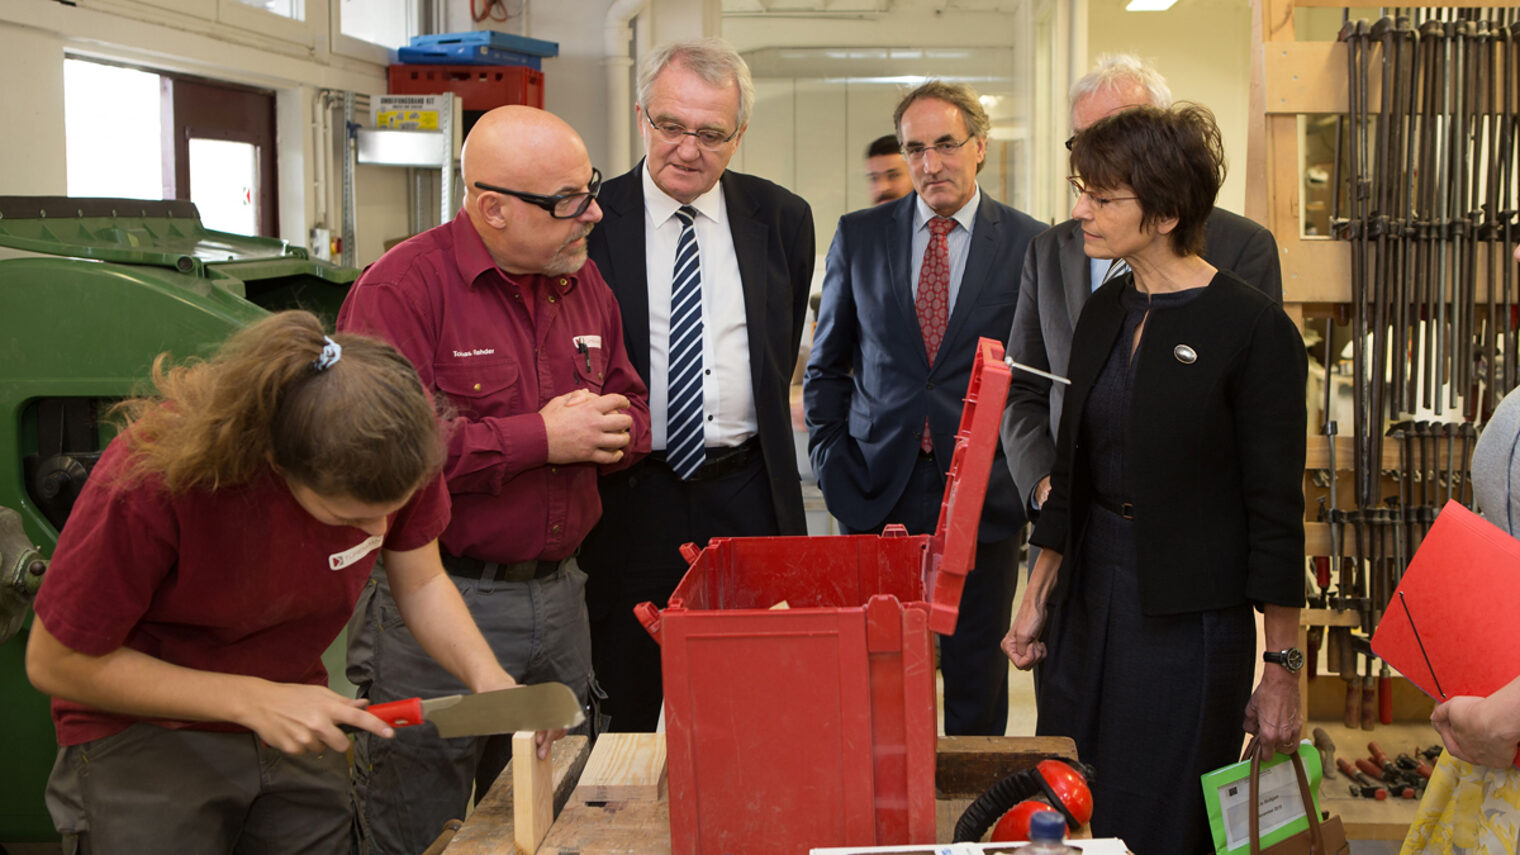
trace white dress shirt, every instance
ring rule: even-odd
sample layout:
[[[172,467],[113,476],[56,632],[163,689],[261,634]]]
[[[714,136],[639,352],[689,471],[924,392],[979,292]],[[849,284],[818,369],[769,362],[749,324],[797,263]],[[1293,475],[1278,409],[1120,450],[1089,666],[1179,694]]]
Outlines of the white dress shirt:
[[[737,446],[756,434],[758,429],[752,386],[744,297],[721,182],[690,204],[698,213],[694,220],[701,264],[703,389],[705,441],[706,447]],[[653,451],[666,449],[670,308],[673,266],[682,226],[674,214],[683,205],[655,186],[646,165],[640,170],[645,202],[646,277],[648,292],[650,344],[649,391]]]

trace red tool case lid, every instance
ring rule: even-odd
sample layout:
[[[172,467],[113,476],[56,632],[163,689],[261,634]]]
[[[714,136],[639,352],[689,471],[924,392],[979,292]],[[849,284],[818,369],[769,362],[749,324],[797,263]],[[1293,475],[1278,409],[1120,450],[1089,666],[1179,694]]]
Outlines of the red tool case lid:
[[[984,337],[979,340],[948,475],[939,520],[928,551],[925,583],[930,629],[941,634],[953,633],[965,578],[974,565],[979,525],[988,485],[1000,440],[999,435],[1011,372],[1004,362],[1003,344]]]

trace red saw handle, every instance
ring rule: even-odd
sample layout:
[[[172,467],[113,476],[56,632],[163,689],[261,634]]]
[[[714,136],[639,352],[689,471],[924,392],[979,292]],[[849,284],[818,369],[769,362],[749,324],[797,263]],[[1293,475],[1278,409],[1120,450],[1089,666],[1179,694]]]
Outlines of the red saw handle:
[[[422,707],[422,701],[420,697],[402,700],[370,706],[365,708],[367,712],[381,719],[393,727],[402,727],[418,725],[424,722]]]

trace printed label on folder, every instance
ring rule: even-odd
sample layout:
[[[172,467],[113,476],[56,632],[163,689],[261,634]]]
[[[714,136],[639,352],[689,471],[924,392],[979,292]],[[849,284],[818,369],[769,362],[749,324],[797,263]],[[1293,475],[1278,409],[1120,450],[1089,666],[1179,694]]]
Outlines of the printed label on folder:
[[[1263,768],[1260,775],[1260,831],[1263,836],[1305,816],[1293,766],[1289,763],[1282,763],[1268,768]],[[1219,801],[1224,813],[1227,845],[1231,849],[1249,844],[1249,781],[1233,781],[1218,788]]]

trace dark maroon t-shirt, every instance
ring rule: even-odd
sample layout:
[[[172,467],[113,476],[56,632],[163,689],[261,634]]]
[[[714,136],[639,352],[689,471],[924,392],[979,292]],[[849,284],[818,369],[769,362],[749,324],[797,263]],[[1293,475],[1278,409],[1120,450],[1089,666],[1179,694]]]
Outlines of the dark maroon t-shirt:
[[[327,675],[320,657],[347,622],[381,549],[409,552],[435,540],[447,525],[450,505],[441,476],[431,480],[391,517],[383,541],[351,526],[330,526],[316,520],[296,502],[283,480],[270,469],[246,486],[170,494],[153,477],[126,487],[118,476],[127,453],[123,438],[111,442],[70,514],[35,602],[36,614],[50,633],[72,650],[99,657],[123,646],[187,668],[260,677],[279,682],[326,685]],[[60,745],[79,744],[116,733],[138,720],[55,698],[51,706]],[[228,723],[159,721],[163,726],[237,730]]]

